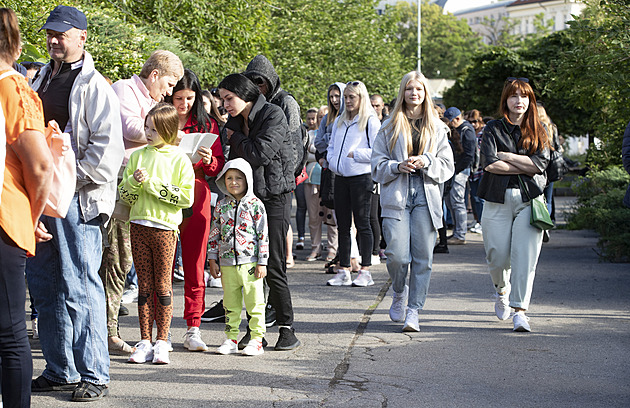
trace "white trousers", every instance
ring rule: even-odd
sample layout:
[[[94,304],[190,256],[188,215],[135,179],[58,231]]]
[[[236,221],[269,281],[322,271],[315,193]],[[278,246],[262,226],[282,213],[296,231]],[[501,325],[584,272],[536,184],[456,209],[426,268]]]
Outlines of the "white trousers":
[[[504,204],[486,201],[481,221],[486,258],[494,287],[499,294],[509,290],[510,307],[515,308],[528,309],[531,297],[536,267],[542,244],[542,230],[530,225],[531,210],[529,201],[523,203],[519,188],[507,188]]]

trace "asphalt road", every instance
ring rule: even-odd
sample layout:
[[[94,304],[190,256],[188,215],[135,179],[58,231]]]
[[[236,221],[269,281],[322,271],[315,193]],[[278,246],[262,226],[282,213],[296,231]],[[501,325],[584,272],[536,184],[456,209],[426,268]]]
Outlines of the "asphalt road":
[[[271,346],[260,357],[224,356],[213,353],[224,339],[223,324],[202,323],[202,336],[211,350],[198,354],[184,350],[183,285],[175,285],[175,313],[172,330],[175,351],[171,353],[171,364],[165,366],[128,364],[122,356],[111,356],[111,394],[91,407],[516,407],[627,407],[630,399],[630,265],[600,263],[595,252],[597,237],[592,231],[553,230],[551,241],[543,246],[529,312],[532,333],[513,333],[511,320],[500,322],[493,314],[492,284],[486,269],[481,235],[468,233],[466,246],[452,246],[449,254],[436,254],[428,300],[420,316],[421,333],[401,333],[402,324],[390,322],[387,314],[392,299],[385,264],[372,267],[375,286],[364,288],[324,286],[331,275],[323,274],[323,261],[305,262],[308,251],[296,251],[299,260],[289,274],[295,313],[295,328],[303,346],[291,352],[275,352]],[[78,405],[69,401],[70,392],[33,394],[32,407],[61,407]],[[130,307],[131,314],[121,318],[121,336],[132,344],[140,338],[135,304]],[[32,341],[35,377],[41,373],[45,363],[37,340]],[[206,304],[221,299],[221,289],[207,289]],[[272,346],[276,342],[277,327],[273,327],[266,336]]]

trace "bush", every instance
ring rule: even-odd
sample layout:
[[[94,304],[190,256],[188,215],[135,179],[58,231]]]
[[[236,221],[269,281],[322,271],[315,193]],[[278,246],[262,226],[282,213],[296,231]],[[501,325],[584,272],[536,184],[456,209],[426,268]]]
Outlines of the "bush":
[[[613,167],[602,171],[590,171],[586,177],[581,177],[573,183],[572,188],[577,195],[577,205],[569,216],[567,225],[569,229],[593,229],[601,235],[598,244],[599,254],[602,259],[613,262],[630,262],[630,209],[625,207],[622,201],[630,179],[627,173],[619,167]]]

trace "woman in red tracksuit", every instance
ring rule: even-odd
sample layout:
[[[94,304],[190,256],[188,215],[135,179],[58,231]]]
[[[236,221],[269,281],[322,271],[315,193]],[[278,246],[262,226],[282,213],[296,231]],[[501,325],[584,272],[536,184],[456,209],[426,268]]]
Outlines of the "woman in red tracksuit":
[[[184,318],[187,322],[187,330],[184,341],[184,346],[191,351],[204,351],[208,348],[201,338],[199,329],[201,316],[205,309],[205,282],[204,275],[208,238],[212,214],[211,203],[211,191],[205,176],[216,177],[223,167],[225,159],[219,137],[211,147],[200,147],[197,153],[203,158],[193,165],[195,172],[195,199],[192,208],[192,215],[184,219],[180,227],[180,232],[184,273],[184,287],[185,299]],[[184,75],[174,88],[172,97],[168,98],[173,104],[177,110],[180,122],[180,129],[185,133],[212,133],[219,134],[218,123],[213,118],[209,117],[204,109],[202,91],[198,78],[191,70],[185,68]]]

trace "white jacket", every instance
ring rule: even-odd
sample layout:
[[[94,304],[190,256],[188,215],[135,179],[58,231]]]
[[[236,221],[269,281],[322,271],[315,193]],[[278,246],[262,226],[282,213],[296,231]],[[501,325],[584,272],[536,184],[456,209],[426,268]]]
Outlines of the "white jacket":
[[[72,130],[73,145],[77,147],[76,157],[77,161],[77,188],[83,219],[87,222],[101,215],[103,223],[107,222],[113,211],[116,197],[117,177],[124,155],[124,151],[119,102],[117,96],[101,74],[95,69],[93,59],[88,52],[84,51],[83,66],[73,85],[69,100],[69,120]],[[51,63],[47,63],[41,70],[32,87],[36,92],[40,87],[44,79],[52,68]]]
[[[339,117],[334,121],[332,133],[330,137],[327,153],[327,160],[329,164],[329,169],[338,175],[348,177],[366,174],[371,172],[370,162],[375,139],[381,126],[380,122],[375,114],[369,117],[366,129],[359,130],[357,114],[351,121],[345,121],[338,126]],[[348,157],[349,152],[353,152],[353,158]]]

